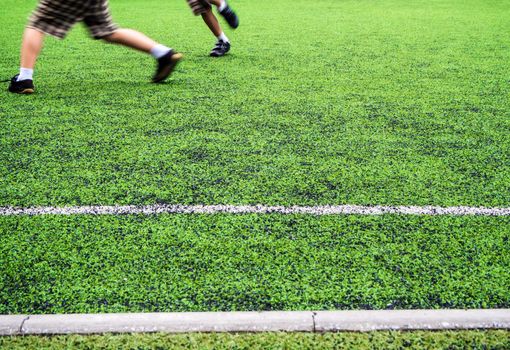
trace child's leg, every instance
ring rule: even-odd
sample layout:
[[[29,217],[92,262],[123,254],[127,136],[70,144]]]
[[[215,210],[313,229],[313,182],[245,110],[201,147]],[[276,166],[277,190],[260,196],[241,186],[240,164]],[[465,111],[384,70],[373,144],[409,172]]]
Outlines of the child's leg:
[[[108,42],[122,45],[140,51],[147,53],[151,53],[151,50],[160,45],[153,40],[140,32],[130,29],[120,28],[113,22],[107,0],[95,0],[90,7],[86,9],[85,16],[83,19],[84,24],[87,26],[93,38],[98,39],[102,39]],[[165,53],[171,51],[168,47]]]
[[[118,44],[140,51],[151,54],[155,59],[156,57],[158,63],[155,75],[153,77],[153,82],[160,82],[166,79],[171,73],[177,64],[181,60],[182,55],[163,45],[156,42],[140,32],[130,29],[117,29],[112,33],[101,38],[108,42]]]
[[[21,50],[20,66],[25,69],[29,69],[33,70],[38,56],[43,46],[44,37],[44,33],[31,28],[26,28],[24,32]]]
[[[226,6],[226,4],[225,0],[209,0],[209,2],[217,7],[220,12],[223,8],[220,8]]]
[[[35,89],[33,83],[33,74],[36,61],[39,54],[42,48],[44,39],[44,34],[41,32],[32,28],[27,27],[24,32],[21,49],[20,60],[20,68],[19,73],[12,78],[8,90],[11,92],[21,94],[29,94],[33,93]]]
[[[225,19],[231,28],[236,29],[239,25],[239,20],[237,16],[233,10],[229,7],[226,1],[227,0],[208,0],[209,2],[210,3],[216,6],[219,12]]]
[[[156,42],[142,33],[131,29],[117,29],[112,33],[101,38],[102,39],[108,42],[121,45],[146,53],[151,54],[154,58],[159,59],[164,56],[172,52],[172,49]]]
[[[111,43],[114,43],[126,46],[146,53],[149,53],[159,44],[154,41],[145,35],[137,31],[130,29],[118,29],[113,33],[103,38],[105,40]],[[166,50],[169,51],[170,49]]]
[[[192,10],[195,15],[201,15],[204,21],[212,33],[221,41],[228,42],[228,38],[224,35],[223,31],[216,17],[213,13],[211,4],[215,5],[220,4],[223,0],[212,0],[214,1],[206,0],[187,0],[188,4]]]
[[[216,57],[224,56],[230,49],[230,42],[227,36],[223,32],[219,23],[216,17],[212,12],[211,8],[210,8],[201,13],[202,18],[209,28],[213,34],[217,37],[218,41],[213,48],[210,53],[211,56]]]
[[[227,41],[228,43],[228,39],[225,35],[216,17],[213,13],[210,8],[201,14],[204,21],[208,26],[212,33],[220,40]],[[216,6],[220,12],[227,6],[225,0],[209,0],[209,3]],[[220,34],[224,36],[220,38]]]
[[[87,9],[83,22],[88,28],[92,36],[96,39],[102,39],[108,42],[118,44],[140,51],[151,54],[157,61],[157,65],[156,72],[153,77],[153,82],[160,82],[166,79],[171,73],[177,64],[182,59],[182,54],[176,52],[170,48],[160,44],[143,34],[137,31],[130,29],[119,29],[113,22],[107,0],[97,0],[92,7]]]
[[[209,28],[214,35],[219,38],[219,36],[224,33],[223,32],[219,23],[216,17],[213,13],[211,9],[210,9],[205,12],[201,14],[202,18]]]
[[[213,49],[211,50],[210,55],[214,57],[218,57],[223,56],[230,50],[230,42],[227,36],[223,32],[219,23],[216,17],[213,13],[211,9],[209,9],[204,12],[200,14],[207,25],[211,31],[217,38],[218,40]]]
[[[102,38],[104,40],[111,43],[118,44],[143,52],[151,54],[154,58],[158,59],[164,56],[169,53],[171,49],[163,45],[156,42],[142,33],[135,30],[122,28],[124,29],[118,29],[113,33],[109,35]]]
[[[62,39],[70,29],[80,18],[80,8],[76,2],[77,7],[67,6],[62,6],[61,2],[57,0],[41,0],[30,18],[23,35],[20,59],[20,73],[11,80],[11,85],[9,90],[12,92],[25,93],[23,88],[27,86],[29,80],[32,85],[33,72],[37,59],[43,46],[44,38],[46,34]],[[15,83],[20,81],[20,85]]]

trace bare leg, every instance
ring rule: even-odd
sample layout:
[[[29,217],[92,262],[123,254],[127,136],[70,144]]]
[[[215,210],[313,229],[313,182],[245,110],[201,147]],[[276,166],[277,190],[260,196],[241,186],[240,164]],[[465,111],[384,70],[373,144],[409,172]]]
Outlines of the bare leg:
[[[140,32],[130,29],[119,29],[112,34],[104,38],[102,38],[108,42],[123,45],[143,52],[150,53],[153,48],[158,44],[154,41]]]
[[[228,6],[225,0],[208,0],[210,4],[215,5],[218,11],[225,19],[231,28],[236,29],[239,25],[239,20],[237,16],[234,11],[230,8]],[[207,24],[211,27],[209,23]],[[204,17],[204,13],[202,16]]]
[[[108,42],[123,45],[142,52],[149,53],[155,58],[156,58],[158,63],[156,72],[151,80],[155,83],[159,83],[165,80],[172,72],[177,64],[182,58],[182,54],[174,52],[169,48],[157,43],[140,32],[130,29],[119,29],[112,34],[104,38],[102,38]]]
[[[207,25],[211,31],[216,37],[220,36],[223,32],[219,23],[217,19],[213,13],[212,10],[209,10],[201,15],[204,21]]]
[[[29,69],[34,69],[37,58],[43,46],[44,37],[44,33],[43,33],[31,28],[26,28],[24,32],[21,50],[21,56],[20,61],[21,67]]]

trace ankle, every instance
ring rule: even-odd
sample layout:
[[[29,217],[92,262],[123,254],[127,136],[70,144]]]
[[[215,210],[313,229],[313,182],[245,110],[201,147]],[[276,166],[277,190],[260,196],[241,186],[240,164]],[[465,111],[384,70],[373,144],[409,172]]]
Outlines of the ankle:
[[[151,55],[156,59],[158,59],[162,57],[172,50],[169,48],[163,45],[159,44],[155,46],[150,50]]]
[[[219,6],[218,7],[218,11],[220,11],[220,12],[224,10],[226,7],[227,9],[227,4],[225,0],[223,0]]]
[[[23,66],[20,70],[19,77],[18,75],[17,81],[28,80],[33,80],[33,69],[27,68],[23,68]]]
[[[230,42],[227,36],[222,32],[218,37],[217,35],[217,39],[220,41],[226,42]]]

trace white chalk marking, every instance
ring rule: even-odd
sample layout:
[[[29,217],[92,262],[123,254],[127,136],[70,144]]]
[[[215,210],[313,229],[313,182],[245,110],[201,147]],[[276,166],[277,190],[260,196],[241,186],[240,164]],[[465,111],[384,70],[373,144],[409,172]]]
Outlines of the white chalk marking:
[[[386,214],[419,215],[484,216],[510,216],[510,208],[471,207],[465,206],[446,207],[432,206],[373,206],[351,205],[303,206],[289,206],[243,205],[175,205],[155,204],[157,205],[137,206],[132,205],[122,206],[102,206],[32,207],[25,208],[11,207],[0,207],[0,216],[13,216],[26,215],[30,216],[49,215],[132,215],[141,214],[146,215],[169,214],[279,214],[287,215],[296,214],[304,214],[321,216],[326,215],[382,215]]]

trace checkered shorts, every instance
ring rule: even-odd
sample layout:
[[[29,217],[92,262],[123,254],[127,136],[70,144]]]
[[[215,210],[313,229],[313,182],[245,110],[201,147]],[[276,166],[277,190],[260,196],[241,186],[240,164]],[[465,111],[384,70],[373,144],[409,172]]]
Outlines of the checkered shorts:
[[[195,15],[199,15],[204,13],[211,9],[211,4],[206,0],[187,0],[188,3],[192,10]]]
[[[91,34],[95,39],[99,39],[114,33],[118,28],[112,21],[107,0],[41,0],[38,6],[31,16],[27,27],[35,29],[47,34],[63,39],[76,22],[83,22],[88,28]]]

